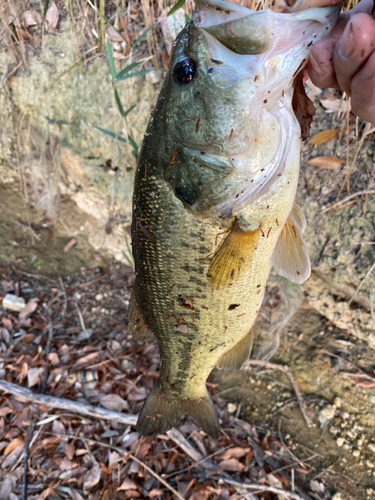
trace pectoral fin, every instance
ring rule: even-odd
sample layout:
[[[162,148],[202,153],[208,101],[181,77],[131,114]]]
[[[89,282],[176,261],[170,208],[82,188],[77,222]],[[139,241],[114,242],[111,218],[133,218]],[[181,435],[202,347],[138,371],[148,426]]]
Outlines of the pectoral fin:
[[[295,206],[292,211],[280,235],[272,257],[272,263],[277,273],[295,283],[300,284],[304,283],[309,277],[311,273],[311,266],[307,247],[302,234],[306,223],[300,207]]]
[[[131,333],[134,340],[142,342],[148,342],[155,341],[156,337],[144,320],[138,305],[136,301],[136,295],[137,294],[133,293],[130,302],[128,314],[128,318],[129,332]]]
[[[237,344],[224,354],[222,356],[217,363],[216,366],[218,369],[235,370],[239,369],[249,360],[252,348],[253,342],[253,335],[251,330],[242,340],[240,340]]]
[[[219,290],[227,288],[239,281],[242,274],[248,267],[258,244],[260,230],[256,229],[252,231],[245,231],[240,228],[238,221],[236,221],[230,233],[212,259],[208,272],[208,280],[213,290]]]

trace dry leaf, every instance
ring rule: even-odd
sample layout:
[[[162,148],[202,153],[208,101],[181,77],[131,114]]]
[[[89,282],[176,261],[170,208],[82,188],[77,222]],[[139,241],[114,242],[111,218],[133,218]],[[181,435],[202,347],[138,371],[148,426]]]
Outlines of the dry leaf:
[[[219,463],[219,467],[224,470],[227,471],[234,472],[238,472],[243,470],[245,466],[236,459],[234,458],[230,458],[232,459],[224,460]]]
[[[77,240],[75,238],[72,238],[64,247],[63,251],[66,252],[68,252],[75,244],[76,246]]]
[[[22,19],[25,25],[26,26],[30,26],[41,25],[42,21],[42,17],[41,16],[37,11],[33,10],[28,10],[22,14]]]
[[[48,359],[54,367],[58,366],[59,364],[59,358],[57,354],[58,353],[52,352],[48,354]]]
[[[316,113],[315,107],[311,101],[306,94],[303,82],[303,71],[300,71],[296,77],[294,81],[294,91],[292,101],[292,106],[296,117],[300,125],[301,129],[301,139],[306,140],[310,135],[310,128],[313,117]]]
[[[76,490],[72,489],[69,491],[71,491],[72,499],[75,500],[84,500],[83,498]]]
[[[2,465],[2,470],[6,469],[8,467],[12,466],[17,460],[21,454],[24,448],[24,444],[22,442],[22,444],[15,448],[7,457],[3,462]]]
[[[101,405],[105,407],[106,409],[120,411],[129,409],[129,406],[127,402],[117,394],[107,394],[109,395],[101,396],[100,401]]]
[[[10,332],[13,328],[13,325],[11,320],[9,318],[3,317],[2,320],[2,322],[5,328],[6,327]]]
[[[5,455],[3,456],[8,456],[12,451],[24,443],[22,437],[18,437],[14,439],[6,446],[6,447],[3,453]]]
[[[321,157],[316,157],[309,160],[306,162],[309,164],[322,169],[334,169],[340,167],[344,161],[344,160],[331,156],[319,156]]]
[[[148,492],[148,497],[152,499],[152,498],[160,496],[163,494],[163,491],[159,489],[155,488]]]
[[[118,489],[119,492],[119,490],[123,491],[132,490],[137,490],[137,486],[135,483],[135,482],[128,478],[126,478]]]
[[[3,327],[0,327],[0,339],[2,340],[6,343],[8,343],[10,338],[10,334],[7,328]]]
[[[48,33],[53,33],[57,25],[59,18],[59,12],[56,3],[53,1],[49,7],[46,14],[45,21],[46,19],[45,26]]]
[[[34,386],[38,384],[41,378],[45,371],[43,367],[38,367],[40,368],[30,368],[27,373],[28,382],[28,386],[29,388]]]
[[[367,377],[360,375],[351,375],[350,377],[352,381],[352,382],[356,384],[356,386],[361,387],[368,388],[375,387],[375,378],[373,379],[372,380]]]
[[[26,30],[21,29],[17,28],[16,27],[16,31],[19,39],[28,40],[30,40],[29,41],[33,39],[29,32]]]
[[[240,458],[244,456],[250,449],[251,448],[234,447],[227,450],[221,455],[218,457],[222,460],[226,460],[232,458]]]
[[[339,134],[340,130],[340,129],[335,128],[333,129],[329,129],[321,131],[314,135],[309,142],[309,144],[314,145],[320,145],[325,143],[334,138]]]
[[[111,26],[107,26],[106,30],[105,30],[108,37],[113,44],[113,42],[117,42],[121,43],[123,40],[123,39],[119,33]]]
[[[35,298],[31,298],[24,307],[23,307],[19,313],[19,320],[21,321],[25,321],[37,308],[39,303],[39,299]]]
[[[13,409],[7,406],[3,406],[1,407],[0,408],[0,417],[2,417],[8,415],[8,414],[13,412]]]
[[[99,483],[101,475],[102,468],[100,464],[96,463],[95,463],[92,468],[88,471],[86,475],[85,474],[83,489],[84,487],[84,492],[86,492],[97,484]]]

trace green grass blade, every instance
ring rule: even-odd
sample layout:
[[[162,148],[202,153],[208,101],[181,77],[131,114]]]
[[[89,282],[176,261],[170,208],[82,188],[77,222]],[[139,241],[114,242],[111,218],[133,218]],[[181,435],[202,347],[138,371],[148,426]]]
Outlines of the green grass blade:
[[[43,18],[47,17],[46,16],[47,11],[49,7],[50,0],[46,0],[46,2],[43,14]]]
[[[135,40],[131,46],[131,48],[132,50],[136,48],[138,44],[138,43],[148,32],[149,31],[153,28],[159,23],[157,22],[150,26]]]
[[[137,61],[132,63],[127,66],[122,70],[115,76],[116,80],[122,80],[125,74],[126,75],[130,71],[144,62],[143,60],[141,61]]]
[[[96,125],[92,125],[93,127],[102,132],[112,137],[113,138],[118,140],[124,143],[127,143],[127,140],[123,137],[120,135]]]
[[[167,17],[173,14],[178,10],[185,4],[185,0],[178,0],[176,4],[171,8],[167,14]]]
[[[110,20],[105,17],[100,11],[100,10],[96,8],[95,10],[104,21],[116,31],[116,32],[122,39],[126,44],[126,45],[130,45],[129,44],[125,38],[123,36],[120,31],[116,29],[114,25],[110,22]]]
[[[116,103],[120,112],[120,113],[124,118],[126,115],[126,113],[122,105],[117,89],[115,87],[114,91]]]
[[[117,80],[124,80],[128,78],[139,76],[142,76],[150,72],[155,71],[154,69],[144,69],[146,70],[141,70],[139,71],[126,74],[122,77],[121,78],[117,78]]]
[[[109,39],[107,39],[106,46],[106,50],[108,58],[109,65],[112,77],[112,79],[116,79],[116,72],[114,60],[111,43]]]
[[[125,113],[123,116],[125,117],[138,105],[136,104],[135,104],[129,108]]]
[[[133,138],[129,135],[128,134],[128,138],[129,142],[133,148],[134,150],[134,154],[137,161],[138,161],[139,155],[139,148],[137,144]]]

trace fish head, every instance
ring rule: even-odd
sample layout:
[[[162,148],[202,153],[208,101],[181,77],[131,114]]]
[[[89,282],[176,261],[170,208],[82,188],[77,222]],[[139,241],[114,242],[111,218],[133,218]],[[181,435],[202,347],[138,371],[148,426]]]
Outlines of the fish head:
[[[167,75],[161,95],[164,118],[165,154],[166,176],[174,182],[178,175],[177,184],[183,185],[184,189],[176,189],[176,193],[187,205],[197,206],[198,198],[206,197],[204,190],[195,186],[200,183],[208,184],[210,177],[217,179],[226,176],[232,169],[237,167],[242,157],[247,155],[257,138],[265,112],[271,111],[280,100],[290,111],[294,76],[304,64],[314,43],[329,34],[337,19],[341,6],[314,8],[299,12],[284,14],[266,10],[256,12],[242,6],[219,0],[197,0],[195,14],[175,40]],[[204,164],[209,177],[202,181],[200,172],[193,172],[197,164],[199,169]],[[208,203],[216,203],[216,198]]]

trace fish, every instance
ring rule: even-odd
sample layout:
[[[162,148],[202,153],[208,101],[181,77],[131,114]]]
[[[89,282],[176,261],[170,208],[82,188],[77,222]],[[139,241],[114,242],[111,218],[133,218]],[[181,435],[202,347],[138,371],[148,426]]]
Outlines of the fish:
[[[340,12],[340,7],[323,7],[288,13],[275,13],[270,10],[256,11],[221,0],[197,0],[195,14],[175,39],[166,76],[145,134],[136,171],[133,196],[132,247],[136,276],[129,308],[129,330],[136,341],[157,341],[160,349],[160,375],[138,418],[137,431],[144,436],[166,432],[174,426],[183,414],[190,414],[208,435],[219,436],[220,427],[213,402],[206,388],[206,380],[213,369],[239,369],[249,358],[253,341],[252,328],[261,306],[271,268],[292,281],[301,284],[309,277],[311,269],[307,248],[303,235],[306,223],[302,210],[295,202],[300,163],[301,129],[292,108],[294,79],[307,60],[311,46],[330,32]]]

